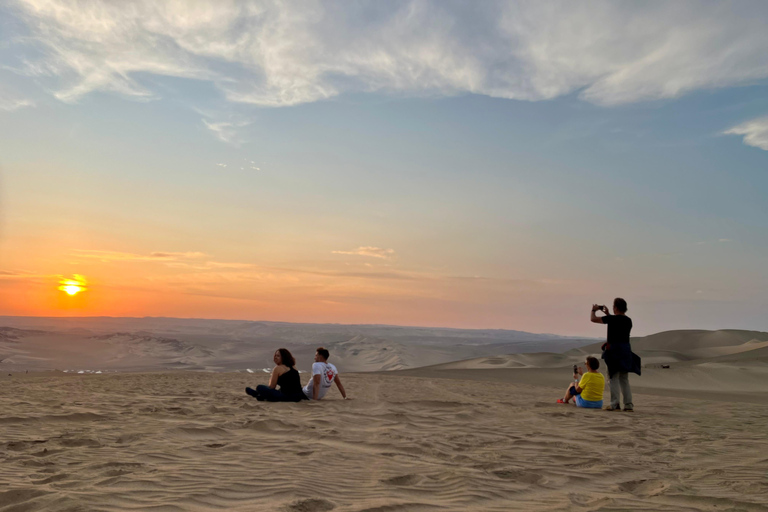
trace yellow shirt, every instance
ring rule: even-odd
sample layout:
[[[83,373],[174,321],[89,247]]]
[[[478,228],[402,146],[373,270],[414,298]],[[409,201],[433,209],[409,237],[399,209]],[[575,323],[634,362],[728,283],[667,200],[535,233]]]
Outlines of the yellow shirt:
[[[605,380],[603,375],[597,371],[596,373],[588,372],[583,374],[578,386],[582,389],[581,396],[583,400],[592,401],[599,401],[603,399],[603,393],[605,385]]]

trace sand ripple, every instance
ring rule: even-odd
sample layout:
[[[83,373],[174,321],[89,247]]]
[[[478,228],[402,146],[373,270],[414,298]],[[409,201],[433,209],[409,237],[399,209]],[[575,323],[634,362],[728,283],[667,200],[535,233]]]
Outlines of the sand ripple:
[[[768,407],[638,395],[635,414],[586,411],[554,404],[555,393],[547,389],[503,383],[404,378],[388,375],[348,375],[344,381],[355,401],[328,400],[320,403],[260,404],[240,391],[261,382],[267,376],[242,374],[178,374],[56,376],[42,375],[3,380],[0,403],[0,511],[144,510],[173,511],[204,510],[319,512],[375,511],[640,510],[669,511],[768,510],[768,437],[765,432]]]

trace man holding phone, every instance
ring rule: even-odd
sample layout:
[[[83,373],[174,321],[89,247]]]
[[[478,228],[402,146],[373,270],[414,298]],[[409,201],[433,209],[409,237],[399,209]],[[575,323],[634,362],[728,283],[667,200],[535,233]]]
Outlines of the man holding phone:
[[[640,358],[631,352],[630,333],[633,326],[632,321],[626,314],[628,308],[626,301],[622,298],[615,298],[613,305],[613,314],[609,314],[607,306],[594,304],[592,307],[591,318],[592,323],[607,324],[607,341],[602,347],[603,351],[602,356],[608,368],[611,398],[610,405],[605,409],[616,411],[621,409],[620,404],[623,395],[624,411],[629,412],[633,411],[632,395],[629,383],[628,372],[640,373]],[[596,316],[598,311],[602,312],[605,316]]]

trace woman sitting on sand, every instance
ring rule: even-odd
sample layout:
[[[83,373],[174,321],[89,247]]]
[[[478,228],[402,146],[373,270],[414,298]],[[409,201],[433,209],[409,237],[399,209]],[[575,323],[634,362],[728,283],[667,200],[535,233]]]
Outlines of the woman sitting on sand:
[[[578,384],[571,383],[563,399],[558,399],[558,403],[569,403],[572,397],[575,403],[578,407],[602,409],[603,403],[603,393],[605,386],[605,380],[603,375],[597,371],[599,367],[599,360],[591,356],[586,358],[585,363],[589,372],[585,373],[580,366],[577,371],[582,376]]]
[[[246,386],[246,393],[254,397],[259,401],[282,402],[296,402],[307,399],[303,392],[298,371],[294,368],[295,364],[295,360],[290,351],[284,348],[279,348],[275,353],[273,359],[276,365],[272,372],[268,385],[258,385],[255,390]]]

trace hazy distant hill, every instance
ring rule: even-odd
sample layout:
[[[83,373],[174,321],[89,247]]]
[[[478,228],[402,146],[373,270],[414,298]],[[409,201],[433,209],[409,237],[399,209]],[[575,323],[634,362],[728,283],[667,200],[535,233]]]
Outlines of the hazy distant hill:
[[[642,358],[643,366],[670,364],[683,365],[687,366],[713,363],[768,364],[768,333],[759,331],[729,330],[706,331],[702,330],[677,330],[658,333],[644,337],[631,338],[632,350]],[[587,355],[600,356],[603,341],[575,348],[561,353],[541,352],[505,354],[489,357],[481,357],[435,365],[430,369],[437,370],[498,369],[505,368],[560,368],[582,363]]]
[[[372,371],[411,368],[481,356],[537,351],[561,352],[594,340],[508,330],[479,330],[371,325],[303,324],[200,319],[91,317],[87,318],[25,317],[0,317],[0,356],[2,368],[16,371],[22,369],[127,370],[175,368],[183,369],[236,370],[271,368],[273,351],[280,347],[288,347],[297,358],[299,369],[310,369],[315,349],[322,344],[332,352],[331,360],[343,371]]]

